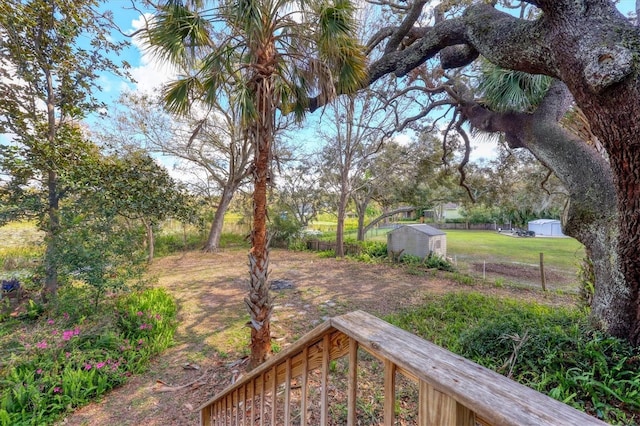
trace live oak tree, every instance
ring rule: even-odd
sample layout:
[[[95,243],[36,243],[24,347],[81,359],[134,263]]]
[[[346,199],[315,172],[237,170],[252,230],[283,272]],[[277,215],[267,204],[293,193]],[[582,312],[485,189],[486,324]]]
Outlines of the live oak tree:
[[[15,167],[8,171],[15,185],[10,184],[4,188],[10,190],[38,182],[34,190],[42,190],[43,197],[37,203],[32,196],[25,198],[29,205],[27,209],[19,208],[15,211],[32,211],[38,216],[40,225],[46,234],[44,297],[55,294],[58,286],[58,275],[55,248],[60,229],[59,206],[64,194],[59,182],[61,169],[72,166],[76,149],[74,145],[79,139],[74,137],[76,121],[103,105],[94,97],[98,89],[98,74],[106,71],[122,75],[123,69],[104,56],[107,51],[118,52],[122,46],[111,41],[108,30],[109,14],[98,12],[99,0],[5,0],[0,5],[0,131],[12,141],[3,147],[7,166]]]
[[[535,111],[523,113],[508,112],[497,113],[459,95],[460,110],[479,130],[503,132],[510,146],[528,149],[556,173],[570,193],[571,203],[566,212],[565,232],[583,242],[594,264],[596,287],[591,316],[601,327],[613,335],[625,338],[636,345],[640,344],[640,180],[640,120],[640,31],[607,0],[530,0],[522,3],[535,7],[536,12],[531,19],[515,17],[483,1],[471,2],[467,6],[437,14],[438,18],[432,25],[424,25],[422,13],[428,1],[418,0],[403,6],[408,12],[401,24],[381,31],[375,41],[379,54],[369,65],[369,83],[389,74],[402,77],[439,55],[442,73],[471,65],[481,56],[490,62],[503,68],[550,76],[557,80]],[[570,105],[572,99],[583,114],[591,132],[604,149],[605,157],[591,144],[560,126],[558,122]]]
[[[158,56],[180,65],[185,71],[185,76],[169,85],[164,96],[169,109],[186,112],[195,100],[206,105],[216,100],[220,86],[230,81],[235,88],[232,101],[239,105],[245,135],[253,146],[254,157],[252,166],[253,190],[253,225],[251,235],[249,295],[245,299],[251,318],[251,352],[249,366],[254,367],[263,362],[271,351],[270,318],[273,309],[269,292],[268,269],[267,201],[277,109],[285,114],[294,113],[300,120],[309,105],[309,97],[321,91],[323,103],[330,100],[336,91],[347,93],[359,88],[365,76],[365,66],[360,47],[354,37],[353,5],[347,0],[301,2],[288,0],[240,0],[231,2],[195,1],[168,1],[159,9],[149,29],[149,40]]]

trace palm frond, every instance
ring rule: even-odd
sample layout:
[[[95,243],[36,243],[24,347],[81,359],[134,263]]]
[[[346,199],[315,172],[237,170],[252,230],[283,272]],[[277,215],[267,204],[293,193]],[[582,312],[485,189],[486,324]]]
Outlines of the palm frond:
[[[482,72],[478,88],[485,103],[494,110],[502,112],[510,110],[525,112],[530,111],[536,107],[545,95],[552,81],[551,77],[530,74],[518,71],[504,69],[488,62],[482,64]]]
[[[202,93],[202,86],[200,80],[194,76],[188,76],[172,81],[165,86],[163,93],[163,100],[165,104],[165,108],[169,111],[174,113],[183,115],[189,112],[193,100],[198,98],[200,93]]]
[[[363,47],[357,42],[356,33],[356,23],[353,17],[355,8],[349,0],[335,0],[333,4],[322,3],[319,12],[319,27],[317,43],[319,55],[327,64],[330,69],[335,70],[334,77],[336,81],[337,88],[340,93],[350,93],[362,87],[367,75],[366,66],[366,58]]]
[[[233,76],[236,72],[233,66],[237,61],[237,55],[233,46],[228,43],[210,53],[199,63],[198,70],[198,76],[202,79],[202,83],[204,100],[207,104],[211,105],[215,104],[215,97],[221,86],[233,80]]]
[[[228,22],[241,34],[246,38],[248,44],[252,45],[259,44],[268,36],[271,29],[270,1],[258,0],[233,0],[228,9],[229,13],[227,17]]]
[[[287,81],[280,79],[276,87],[276,92],[278,95],[281,111],[284,115],[293,114],[295,121],[299,123],[303,121],[309,102],[308,92],[305,84],[296,84],[292,81]]]
[[[233,95],[230,102],[236,105],[238,105],[241,116],[241,121],[244,126],[253,121],[258,115],[258,113],[255,102],[255,96],[252,89],[249,86],[249,79],[240,79],[235,86]]]
[[[149,49],[158,59],[185,66],[189,65],[195,59],[197,48],[213,45],[209,32],[209,25],[206,19],[202,18],[197,12],[191,10],[177,2],[172,2],[164,7],[153,19],[148,30]]]

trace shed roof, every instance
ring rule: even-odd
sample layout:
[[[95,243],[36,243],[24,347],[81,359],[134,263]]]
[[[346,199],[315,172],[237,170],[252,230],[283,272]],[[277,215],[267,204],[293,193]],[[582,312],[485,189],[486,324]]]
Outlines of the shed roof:
[[[430,236],[447,235],[442,231],[429,225],[423,224],[412,224],[410,225],[405,225],[396,229],[409,228],[416,231],[423,233]]]
[[[542,225],[550,223],[560,223],[560,220],[554,219],[536,219],[538,220],[534,220],[527,222],[530,224],[538,224]]]

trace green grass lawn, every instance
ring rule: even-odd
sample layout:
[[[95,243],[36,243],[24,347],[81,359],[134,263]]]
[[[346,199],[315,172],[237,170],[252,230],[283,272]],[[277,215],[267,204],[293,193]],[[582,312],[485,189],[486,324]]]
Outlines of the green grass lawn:
[[[551,271],[565,278],[560,283],[552,278],[548,280],[549,288],[574,291],[578,288],[575,278],[580,264],[585,255],[583,244],[572,238],[551,238],[537,237],[533,238],[517,237],[493,231],[446,230],[447,238],[447,257],[453,259],[458,270],[462,273],[477,276],[482,276],[482,264],[501,264],[527,268],[532,271],[539,267],[540,253],[544,253],[544,264],[549,279]],[[507,277],[487,274],[486,278],[498,282],[510,282],[514,284],[539,285],[540,281],[537,275],[526,277],[521,276]],[[386,242],[387,229],[372,230],[367,236],[367,240],[380,241]],[[346,238],[356,239],[356,232],[348,232]]]
[[[539,254],[544,253],[545,265],[553,268],[564,269],[574,269],[585,255],[583,244],[572,238],[547,238],[541,237],[531,238],[513,237],[509,234],[500,233],[493,231],[446,230],[447,238],[447,255],[452,258],[455,256],[460,260],[496,262],[510,262],[537,265],[539,261]],[[387,230],[373,230],[367,236],[367,240],[382,241],[386,242],[386,236]],[[356,232],[347,233],[346,238],[356,238]]]
[[[492,231],[481,231],[447,230],[447,252],[449,257],[456,256],[460,259],[484,260],[488,262],[509,262],[529,264],[539,264],[539,254],[544,252],[544,261],[546,266],[563,270],[575,269],[585,254],[583,245],[573,238],[546,238],[542,237],[530,238],[513,237],[508,234],[503,234]]]

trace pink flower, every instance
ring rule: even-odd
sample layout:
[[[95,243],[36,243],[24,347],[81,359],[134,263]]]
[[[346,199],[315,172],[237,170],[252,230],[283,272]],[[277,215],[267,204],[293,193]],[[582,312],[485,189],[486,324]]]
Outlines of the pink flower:
[[[36,347],[40,349],[46,349],[48,345],[46,341],[44,339],[43,341],[36,343]]]
[[[143,312],[142,311],[138,311],[137,314],[137,316],[142,316],[143,314]]]
[[[157,321],[158,319],[158,321],[162,319],[160,318],[162,318],[160,314],[156,314],[155,317]]]
[[[100,369],[105,366],[106,363],[104,362],[100,362],[95,365],[96,369]]]
[[[69,318],[69,314],[66,312],[64,313],[63,314],[63,318],[66,320],[70,319]]]
[[[43,370],[41,369],[37,369],[36,372],[38,374],[42,374]]]
[[[57,386],[55,388],[54,386],[53,392],[55,393],[59,393],[61,392],[61,388]]]
[[[53,335],[57,335],[58,334],[58,330],[53,330],[52,333]]]
[[[65,355],[68,359],[71,355],[71,353],[70,352],[66,352]]]
[[[72,330],[65,330],[63,333],[63,340],[67,341],[71,339],[73,337],[74,333],[74,331]]]
[[[80,334],[80,329],[76,327],[73,331],[73,335],[75,336]]]
[[[88,371],[88,369],[89,371],[92,367],[90,363],[87,363],[84,365],[84,369]]]
[[[54,320],[52,319],[48,319],[47,322],[49,325],[53,325],[54,324]]]

